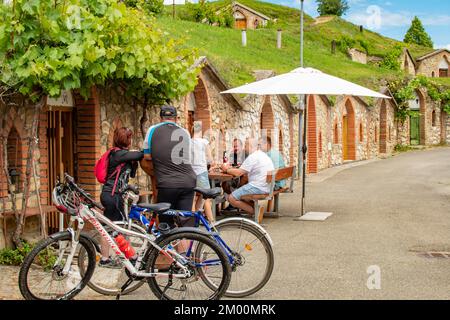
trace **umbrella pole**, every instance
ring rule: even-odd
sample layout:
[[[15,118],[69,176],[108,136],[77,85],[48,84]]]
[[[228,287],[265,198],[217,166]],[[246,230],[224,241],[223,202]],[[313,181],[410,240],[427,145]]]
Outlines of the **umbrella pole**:
[[[304,95],[304,100],[305,98],[304,104],[304,108],[303,121],[304,119],[303,126],[303,135],[302,152],[303,156],[302,181],[302,192],[301,211],[301,216],[303,216],[305,212],[304,203],[306,192],[306,173],[307,151],[306,137],[307,133],[307,97],[308,96]]]

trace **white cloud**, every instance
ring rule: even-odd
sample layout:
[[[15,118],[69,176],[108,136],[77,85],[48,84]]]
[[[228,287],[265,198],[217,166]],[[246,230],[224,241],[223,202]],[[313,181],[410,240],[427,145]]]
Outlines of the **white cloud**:
[[[356,24],[365,26],[371,29],[377,30],[386,27],[400,27],[409,26],[412,20],[416,14],[406,11],[392,12],[375,5],[367,7],[366,12],[362,11],[354,12],[348,16],[348,20]],[[435,16],[419,15],[420,18],[425,26],[446,26],[450,25],[450,15],[441,15]]]
[[[450,50],[450,44],[446,44],[448,45],[438,45],[434,47],[437,49],[445,49]]]

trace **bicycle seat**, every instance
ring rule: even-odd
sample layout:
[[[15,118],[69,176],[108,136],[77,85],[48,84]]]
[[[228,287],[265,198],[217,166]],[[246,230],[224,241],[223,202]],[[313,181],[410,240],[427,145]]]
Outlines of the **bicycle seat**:
[[[171,205],[170,203],[158,203],[154,204],[146,203],[141,203],[137,205],[139,206],[139,207],[150,210],[152,212],[160,213],[166,211],[170,209]]]
[[[199,188],[195,188],[194,191],[202,195],[204,199],[213,199],[217,197],[222,194],[222,189],[218,187],[219,188],[205,189]]]

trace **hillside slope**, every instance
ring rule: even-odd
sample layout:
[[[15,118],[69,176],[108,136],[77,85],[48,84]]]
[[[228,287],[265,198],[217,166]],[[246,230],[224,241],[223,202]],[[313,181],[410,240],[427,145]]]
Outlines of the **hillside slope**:
[[[212,26],[185,20],[188,15],[186,6],[176,6],[177,18],[172,20],[170,6],[166,7],[166,14],[158,19],[158,23],[162,29],[175,38],[183,38],[187,46],[198,48],[199,54],[207,56],[217,68],[225,79],[232,86],[237,86],[255,80],[251,71],[262,69],[273,70],[277,73],[287,72],[299,66],[299,44],[300,40],[299,19],[300,15],[299,10],[274,4],[251,0],[238,1],[277,20],[276,24],[271,24],[266,28],[247,31],[248,47],[241,47],[241,31],[233,29]],[[305,15],[305,66],[319,69],[323,71],[372,88],[378,89],[382,79],[391,79],[399,75],[395,72],[370,65],[365,65],[353,62],[342,52],[338,50],[333,56],[330,49],[332,40],[340,40],[344,36],[357,40],[356,48],[363,42],[370,55],[382,57],[392,50],[398,41],[384,37],[376,33],[365,30],[361,34],[358,26],[336,17],[325,23],[315,25],[315,19]],[[417,46],[408,46],[415,57],[428,53],[430,49]],[[283,46],[281,50],[276,48],[276,33],[278,28],[283,28]],[[211,3],[218,9],[231,4],[232,0],[223,0]]]

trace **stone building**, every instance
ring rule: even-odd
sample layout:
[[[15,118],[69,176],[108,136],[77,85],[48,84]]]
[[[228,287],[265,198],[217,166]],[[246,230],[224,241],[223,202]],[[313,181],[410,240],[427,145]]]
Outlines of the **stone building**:
[[[393,100],[379,99],[372,108],[362,99],[355,97],[339,97],[333,107],[329,99],[323,96],[308,96],[308,117],[307,133],[308,153],[308,173],[316,173],[324,169],[351,161],[361,161],[392,153],[396,144],[397,130],[395,121],[394,104]]]
[[[449,67],[450,65],[450,50],[446,49],[441,49],[435,51],[431,53],[416,59],[417,65],[416,74],[425,76],[430,77],[450,77]]]
[[[261,27],[265,27],[271,18],[261,13],[256,11],[253,9],[238,2],[233,2],[232,7],[233,16],[235,20],[235,28],[240,29],[256,29]]]
[[[0,200],[0,248],[4,247],[14,229],[13,203],[11,199],[16,198],[17,209],[21,210],[25,174],[26,156],[30,142],[37,138],[37,146],[32,157],[36,170],[36,180],[31,179],[31,195],[28,203],[25,238],[31,240],[39,233],[39,201],[42,209],[47,215],[47,225],[49,232],[56,231],[59,225],[58,216],[51,204],[51,194],[57,178],[61,178],[64,172],[71,174],[82,187],[98,199],[100,192],[100,187],[95,178],[93,169],[96,161],[112,144],[113,131],[123,125],[134,129],[133,149],[141,149],[143,138],[151,125],[159,121],[159,107],[149,106],[144,109],[141,102],[127,97],[123,87],[98,87],[92,89],[90,97],[87,101],[75,92],[64,92],[60,99],[48,99],[46,105],[39,116],[39,137],[31,137],[31,127],[34,109],[18,98],[12,99],[4,105],[0,105],[2,113],[0,132]],[[219,93],[229,89],[216,70],[205,57],[196,62],[203,66],[194,91],[174,103],[179,112],[179,123],[190,131],[193,121],[201,121],[205,134],[209,134],[209,138],[218,161],[222,159],[223,151],[230,151],[233,138],[238,138],[244,141],[246,137],[259,134],[265,130],[276,137],[275,143],[282,153],[287,164],[295,163],[298,143],[297,130],[298,123],[294,108],[286,96],[249,97],[244,101],[233,95]],[[149,178],[139,170],[137,180],[143,190],[149,189]],[[6,173],[14,180],[13,195],[8,192]],[[8,168],[4,165],[4,145],[6,145]]]

